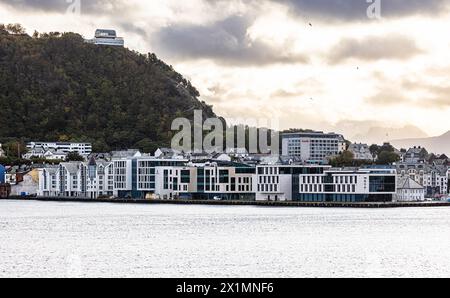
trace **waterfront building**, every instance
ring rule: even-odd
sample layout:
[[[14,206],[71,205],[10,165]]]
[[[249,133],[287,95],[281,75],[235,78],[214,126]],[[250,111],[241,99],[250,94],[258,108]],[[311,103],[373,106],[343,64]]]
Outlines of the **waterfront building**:
[[[117,34],[115,30],[103,29],[97,29],[95,33],[95,37],[92,39],[86,39],[85,42],[97,45],[114,46],[124,47],[124,39],[121,37],[117,37]]]
[[[308,202],[365,202],[392,201],[396,191],[396,173],[395,169],[374,168],[360,169],[333,169],[327,166],[289,165],[291,166],[277,165],[266,166],[262,165],[257,167],[257,200],[266,200],[283,201],[288,200]]]
[[[255,200],[255,194],[253,180],[255,176],[255,168],[241,164],[227,165],[215,162],[210,164],[191,165],[184,167],[160,167],[156,168],[156,192],[157,198],[166,199],[180,198],[198,200],[196,199],[207,200]]]
[[[20,179],[18,179],[17,183],[11,186],[11,195],[14,196],[20,196],[37,195],[38,189],[39,173],[37,169],[33,169],[33,170],[23,173],[20,174]]]
[[[355,160],[368,160],[372,161],[374,158],[372,154],[368,145],[359,143],[361,144],[354,143],[356,144],[351,144],[347,150],[354,154],[353,155]]]
[[[58,166],[45,166],[39,170],[39,187],[38,196],[52,196],[93,198],[104,197],[109,197],[113,196],[114,186],[114,180],[113,163],[105,161],[96,161],[92,158],[88,163],[84,162],[70,162],[62,163]]]
[[[302,161],[307,163],[324,164],[328,162],[326,158],[338,155],[346,150],[346,145],[344,137],[340,134],[330,133],[326,134],[322,132],[301,132],[297,133],[286,133],[282,134],[282,156],[299,157]]]
[[[425,201],[425,188],[421,185],[406,175],[405,177],[399,177],[397,192],[396,197],[396,201],[400,202],[404,202]]]
[[[132,157],[113,157],[114,177],[114,196],[126,198],[139,198],[143,199],[155,193],[156,189],[156,167],[172,167],[183,166],[189,161],[182,159],[164,159],[156,158],[153,156],[139,156],[135,155]]]
[[[50,151],[54,158],[56,153],[61,154],[67,154],[72,152],[76,152],[82,156],[87,156],[92,153],[92,143],[82,143],[60,142],[27,142],[27,148],[33,157],[45,157],[46,152]],[[57,156],[62,158],[62,155]]]
[[[411,163],[403,162],[396,165],[399,177],[409,177],[416,182],[421,185],[425,188],[425,193],[426,197],[431,198],[438,196],[443,195],[448,193],[448,185],[449,181],[448,176],[448,167],[444,165],[432,165],[420,162],[421,163]]]
[[[5,183],[6,179],[6,170],[4,166],[0,164],[0,184],[1,184]]]
[[[8,198],[10,194],[11,190],[11,185],[6,183],[0,183],[0,198]]]
[[[179,199],[202,200],[252,200],[321,202],[323,201],[342,202],[392,201],[396,191],[396,170],[388,168],[334,169],[326,165],[308,164],[294,164],[291,159],[277,158],[278,162],[272,162],[264,165],[252,166],[246,164],[217,160],[200,161],[176,158],[166,159],[143,155],[135,151],[124,151],[109,161],[97,161],[92,157],[89,162],[78,162],[62,163],[58,166],[46,166],[39,170],[39,196],[61,196],[91,198],[106,197],[113,197],[139,199]]]

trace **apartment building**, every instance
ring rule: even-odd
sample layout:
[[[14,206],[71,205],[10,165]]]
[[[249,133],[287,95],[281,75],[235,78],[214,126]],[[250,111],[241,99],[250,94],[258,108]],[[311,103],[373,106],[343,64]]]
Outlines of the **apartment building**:
[[[323,164],[327,163],[327,158],[341,154],[346,148],[345,138],[342,135],[331,133],[326,134],[322,132],[303,132],[298,133],[286,133],[282,134],[282,156],[296,157],[300,158],[302,162],[317,164]]]
[[[39,169],[39,187],[38,196],[53,196],[72,197],[94,198],[103,197],[109,197],[113,196],[114,186],[114,178],[113,163],[104,161],[96,161],[92,158],[88,163],[82,162],[72,162],[62,163],[58,166],[49,166]]]
[[[336,202],[358,202],[381,201],[392,201],[396,191],[396,173],[395,169],[333,169],[327,166],[267,165],[269,166],[257,166],[257,173],[256,200],[263,200],[284,201],[289,200],[309,202],[321,202],[325,201]]]
[[[92,143],[82,143],[60,142],[28,142],[27,145],[27,149],[31,152],[42,152],[42,156],[38,157],[44,157],[45,152],[51,151],[60,153],[65,155],[71,152],[76,152],[83,156],[87,156],[92,153]]]
[[[132,157],[127,157],[113,158],[114,176],[114,195],[118,197],[129,198],[145,198],[156,193],[156,168],[161,167],[176,167],[183,166],[189,161],[185,159],[166,159],[156,158],[152,156],[147,156],[135,155]]]
[[[231,166],[225,165],[218,163],[192,165],[184,167],[160,167],[156,169],[157,181],[156,193],[159,198],[166,199],[171,199],[176,197],[188,199],[196,199],[207,200],[211,199],[222,200],[255,200],[255,195],[253,181],[255,174],[255,168],[244,165],[238,164]]]

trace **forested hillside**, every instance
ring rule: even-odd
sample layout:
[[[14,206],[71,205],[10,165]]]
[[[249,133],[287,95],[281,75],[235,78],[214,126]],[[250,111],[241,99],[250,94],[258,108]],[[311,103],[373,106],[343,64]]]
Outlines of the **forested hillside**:
[[[0,142],[13,139],[49,141],[88,141],[93,143],[95,151],[106,151],[124,148],[137,148],[149,152],[160,146],[169,146],[171,137],[170,127],[173,119],[180,116],[192,118],[194,108],[203,110],[206,117],[215,116],[211,107],[198,100],[199,93],[189,82],[153,54],[143,55],[124,48],[99,46],[85,43],[80,35],[72,33],[57,33],[41,34],[35,33],[32,37],[21,33],[21,28],[6,28],[0,25]]]

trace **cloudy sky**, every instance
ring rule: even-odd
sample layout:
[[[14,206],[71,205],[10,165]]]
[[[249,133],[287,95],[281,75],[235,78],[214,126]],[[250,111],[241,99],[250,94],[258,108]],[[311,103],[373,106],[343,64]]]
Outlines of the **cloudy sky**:
[[[367,0],[100,0],[0,0],[0,23],[22,23],[29,32],[74,31],[91,38],[96,28],[115,28],[126,40],[127,47],[144,53],[153,52],[193,82],[202,95],[202,99],[215,107],[215,112],[227,118],[256,119],[279,119],[281,128],[306,128],[341,132],[356,141],[365,141],[369,130],[375,135],[389,139],[439,135],[450,130],[450,36],[450,0],[381,0],[380,10]]]

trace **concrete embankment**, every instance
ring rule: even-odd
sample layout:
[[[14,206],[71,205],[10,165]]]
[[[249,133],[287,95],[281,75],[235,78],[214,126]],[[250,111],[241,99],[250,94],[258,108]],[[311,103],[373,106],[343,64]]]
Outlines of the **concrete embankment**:
[[[325,202],[293,202],[253,201],[213,201],[191,200],[145,200],[123,199],[99,199],[77,198],[55,197],[9,197],[8,200],[37,201],[66,202],[99,203],[141,204],[165,204],[188,205],[201,205],[224,206],[250,206],[273,207],[301,207],[332,208],[387,208],[422,207],[450,207],[450,202],[385,202],[355,203]]]

